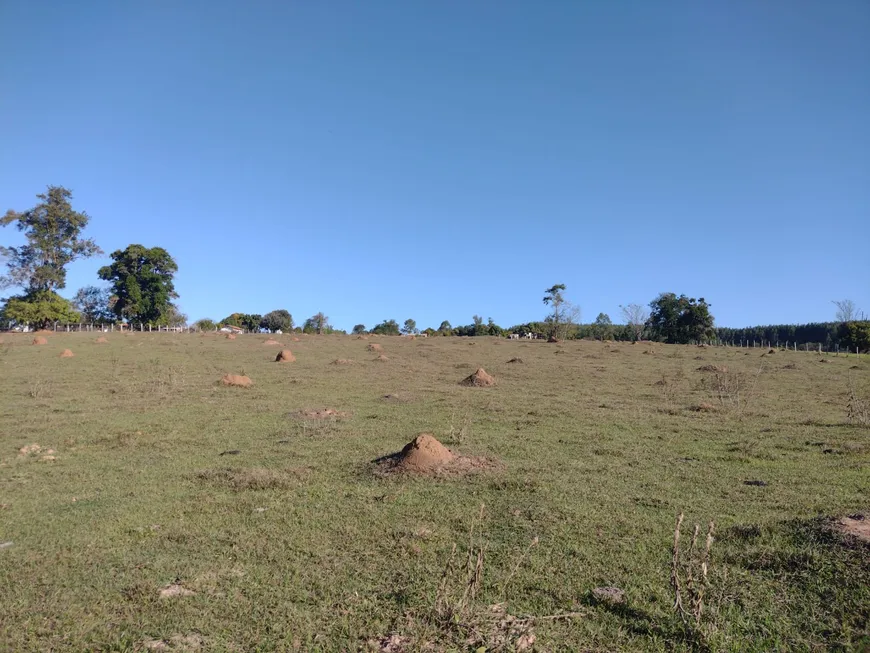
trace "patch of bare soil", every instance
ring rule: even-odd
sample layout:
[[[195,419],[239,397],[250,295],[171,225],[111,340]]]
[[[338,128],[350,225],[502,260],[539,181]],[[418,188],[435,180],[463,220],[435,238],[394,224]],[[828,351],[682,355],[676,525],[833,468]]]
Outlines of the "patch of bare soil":
[[[253,382],[249,377],[244,375],[227,374],[221,379],[221,383],[226,386],[241,387],[247,388],[252,386]]]
[[[299,411],[295,416],[305,419],[318,420],[334,418],[344,418],[348,416],[347,412],[337,410],[329,408],[323,408],[325,409],[303,410]]]
[[[279,345],[282,343],[274,339],[270,338],[263,342],[264,345],[273,346]]]
[[[283,350],[279,352],[275,359],[276,362],[295,362],[296,359],[291,350]]]
[[[41,336],[36,336],[32,341],[32,345],[46,345],[49,343],[48,342],[46,338]]]
[[[380,354],[374,359],[373,360],[377,362],[388,362],[390,359],[386,356],[382,354]]]
[[[195,477],[199,480],[216,484],[238,492],[250,490],[285,489],[294,485],[300,477],[306,476],[308,470],[302,469],[273,469],[258,467],[248,468],[227,468],[206,470],[198,472]]]
[[[495,385],[495,379],[482,368],[478,368],[475,372],[461,381],[460,385],[471,387],[490,387]]]
[[[353,361],[349,359],[337,359],[333,361],[332,362],[333,365],[350,365],[354,362]]]
[[[103,336],[99,336],[95,341],[96,344],[106,344],[108,343],[108,339]]]
[[[377,343],[371,343],[367,345],[367,350],[371,352],[383,352],[383,346]]]
[[[429,433],[421,433],[410,442],[399,452],[374,460],[376,474],[384,476],[395,474],[412,474],[432,476],[447,476],[462,475],[495,467],[497,463],[489,458],[464,456],[450,450]]]
[[[514,357],[507,361],[508,364],[519,363],[521,364],[524,363],[523,359],[518,357]]]
[[[191,596],[196,593],[191,590],[184,587],[180,582],[176,581],[167,585],[159,591],[159,598],[164,599]]]
[[[852,536],[866,543],[870,543],[870,514],[860,513],[849,516],[840,518],[836,523],[835,528],[840,532],[847,535]]]
[[[69,358],[74,357],[74,353],[69,349],[65,349],[60,355],[61,358]]]
[[[724,373],[728,371],[727,367],[714,365],[712,364],[709,364],[701,366],[696,370],[701,372]]]

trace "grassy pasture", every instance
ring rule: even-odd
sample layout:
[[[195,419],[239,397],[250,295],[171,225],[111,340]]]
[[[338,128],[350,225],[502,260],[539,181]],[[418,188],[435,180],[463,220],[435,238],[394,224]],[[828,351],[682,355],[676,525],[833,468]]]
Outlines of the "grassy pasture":
[[[870,509],[870,430],[847,419],[850,389],[865,402],[870,396],[870,361],[809,353],[636,344],[514,342],[494,339],[436,338],[429,339],[277,336],[283,346],[263,345],[268,336],[108,335],[108,344],[95,344],[96,334],[47,334],[48,345],[30,346],[31,335],[3,335],[0,357],[0,645],[2,651],[418,651],[613,651],[718,650],[751,651],[870,650],[870,546],[833,531],[830,519]],[[675,516],[684,511],[687,526],[716,521],[705,613],[700,626],[687,626],[673,613],[670,568]],[[497,458],[499,468],[452,478],[382,477],[372,474],[371,460],[393,452],[424,430],[464,454]],[[444,573],[454,543],[460,568],[469,549],[484,549],[479,592],[463,601],[464,569]],[[467,388],[457,383],[480,366],[497,378],[493,388]],[[624,589],[625,604],[598,603],[591,590],[604,585]],[[230,388],[217,383],[225,373],[249,375],[253,388]],[[328,408],[347,415],[310,420],[299,413]],[[273,362],[281,347],[294,351],[296,363]],[[389,361],[376,361],[367,344],[380,343]],[[18,450],[35,442],[43,450],[23,456]],[[167,587],[190,595],[160,597]],[[728,372],[698,371],[708,364]]]

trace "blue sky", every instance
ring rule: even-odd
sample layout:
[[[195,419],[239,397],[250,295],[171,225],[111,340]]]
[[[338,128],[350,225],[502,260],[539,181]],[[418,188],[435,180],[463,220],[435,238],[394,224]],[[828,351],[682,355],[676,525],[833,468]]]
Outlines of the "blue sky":
[[[588,322],[603,310],[617,321],[619,303],[647,303],[663,290],[706,297],[720,326],[831,320],[834,299],[851,298],[870,313],[870,3],[865,0],[593,1],[345,1],[317,2],[197,0],[144,2],[4,0],[0,4],[0,210],[29,208],[48,183],[72,188],[75,206],[93,217],[88,231],[107,253],[132,243],[164,247],[177,259],[179,303],[192,319],[287,308],[298,322],[322,309],[339,328],[413,316],[420,326],[467,323],[475,313],[507,325],[543,317],[543,289],[562,282]],[[65,295],[96,281],[96,271],[107,259],[73,263]],[[19,236],[10,228],[0,231],[0,243],[15,244]]]

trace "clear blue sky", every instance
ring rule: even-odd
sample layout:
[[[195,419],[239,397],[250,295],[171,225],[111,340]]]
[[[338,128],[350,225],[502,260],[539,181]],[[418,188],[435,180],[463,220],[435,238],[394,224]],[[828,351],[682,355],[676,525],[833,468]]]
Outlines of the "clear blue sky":
[[[589,1],[328,1],[153,0],[148,2],[0,0],[0,210],[29,208],[48,183],[72,188],[75,206],[93,217],[88,231],[107,253],[132,243],[164,247],[177,259],[180,306],[192,319],[286,307],[298,322],[322,309],[339,328],[413,316],[420,327],[470,323],[475,312],[507,326],[544,316],[543,289],[561,281],[590,322],[602,310],[617,320],[619,303],[647,303],[663,290],[708,298],[719,326],[831,320],[834,299],[851,298],[870,313],[870,4],[867,0]],[[97,281],[95,272],[107,259],[72,264],[66,295]],[[14,244],[18,234],[6,228],[0,242]]]

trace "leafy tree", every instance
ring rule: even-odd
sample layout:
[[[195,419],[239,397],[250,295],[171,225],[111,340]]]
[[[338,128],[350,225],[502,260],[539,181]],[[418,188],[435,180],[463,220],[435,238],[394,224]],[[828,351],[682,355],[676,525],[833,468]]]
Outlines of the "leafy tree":
[[[172,309],[171,300],[177,297],[174,288],[173,277],[177,269],[177,264],[167,251],[161,247],[147,248],[138,244],[131,244],[126,249],[114,251],[111,255],[113,264],[100,268],[97,275],[102,279],[111,282],[113,294],[117,299],[114,304],[113,311],[119,318],[132,322],[162,325],[168,323]]]
[[[714,336],[714,319],[709,311],[710,305],[702,298],[689,298],[684,295],[677,296],[673,293],[662,293],[650,304],[651,314],[648,324],[653,334],[659,339],[672,344],[684,344]]]
[[[840,343],[848,349],[853,350],[857,349],[863,352],[870,350],[870,321],[852,321],[842,323],[839,328]]]
[[[504,334],[504,330],[494,322],[493,318],[489,317],[486,330],[489,336],[501,336]]]
[[[213,320],[209,318],[203,318],[196,321],[192,326],[197,329],[201,331],[212,331],[216,330],[217,326]]]
[[[292,330],[294,325],[293,319],[290,313],[285,308],[271,311],[263,316],[259,324],[260,328],[273,333],[279,330],[283,332],[288,332]]]
[[[45,328],[54,323],[74,323],[80,321],[80,314],[75,311],[69,301],[50,290],[39,290],[27,294],[8,298],[2,310],[2,319],[7,322],[13,322],[19,324],[30,324],[40,328]]]
[[[251,332],[259,331],[263,317],[258,314],[248,314],[236,312],[220,321],[220,324],[227,326],[233,326],[244,329]]]
[[[72,301],[74,308],[80,312],[83,320],[92,323],[110,323],[115,321],[116,317],[112,311],[114,300],[110,289],[96,286],[87,286],[78,290]]]
[[[415,320],[409,318],[405,321],[403,326],[401,330],[404,334],[408,335],[412,335],[418,333],[417,325]]]
[[[545,291],[544,303],[553,310],[545,319],[549,337],[553,338],[564,339],[571,333],[573,325],[579,318],[579,309],[570,304],[563,296],[566,289],[565,284],[556,284]]]
[[[366,330],[365,325],[363,324],[358,324],[354,326],[352,330],[352,334],[356,335],[360,335],[365,334]]]
[[[836,317],[836,321],[841,322],[851,322],[858,319],[859,309],[853,301],[848,299],[836,301],[831,302],[837,306]]]
[[[390,319],[391,320],[386,320],[372,328],[371,333],[382,335],[400,335],[400,329],[396,320]]]
[[[613,325],[611,319],[607,314],[602,312],[597,317],[593,326],[593,333],[595,338],[599,340],[610,340],[613,336]]]
[[[321,312],[319,312],[306,320],[303,326],[303,333],[315,333],[320,335],[331,332],[332,328],[328,321],[328,316],[327,316]]]
[[[486,330],[483,323],[483,318],[477,315],[473,315],[473,333],[470,335],[477,336],[481,336],[486,335]]]
[[[450,322],[444,319],[437,330],[443,335],[451,335],[453,329]]]
[[[646,308],[638,304],[633,303],[625,306],[620,305],[623,318],[631,330],[633,341],[637,341],[642,339],[646,324],[649,317],[649,313]]]
[[[245,314],[239,313],[234,313],[220,320],[220,324],[224,326],[234,326],[242,329],[242,319]]]
[[[13,224],[25,235],[27,243],[19,247],[0,247],[0,251],[7,263],[8,275],[0,278],[0,287],[21,286],[27,291],[20,301],[27,301],[27,297],[39,291],[56,291],[66,286],[66,266],[77,259],[90,257],[103,253],[93,240],[81,238],[81,233],[90,220],[87,214],[74,211],[70,202],[73,194],[63,187],[49,186],[46,193],[37,195],[41,202],[29,210],[19,213],[10,209],[0,221],[1,226]],[[40,295],[40,301],[45,301],[45,295]]]

